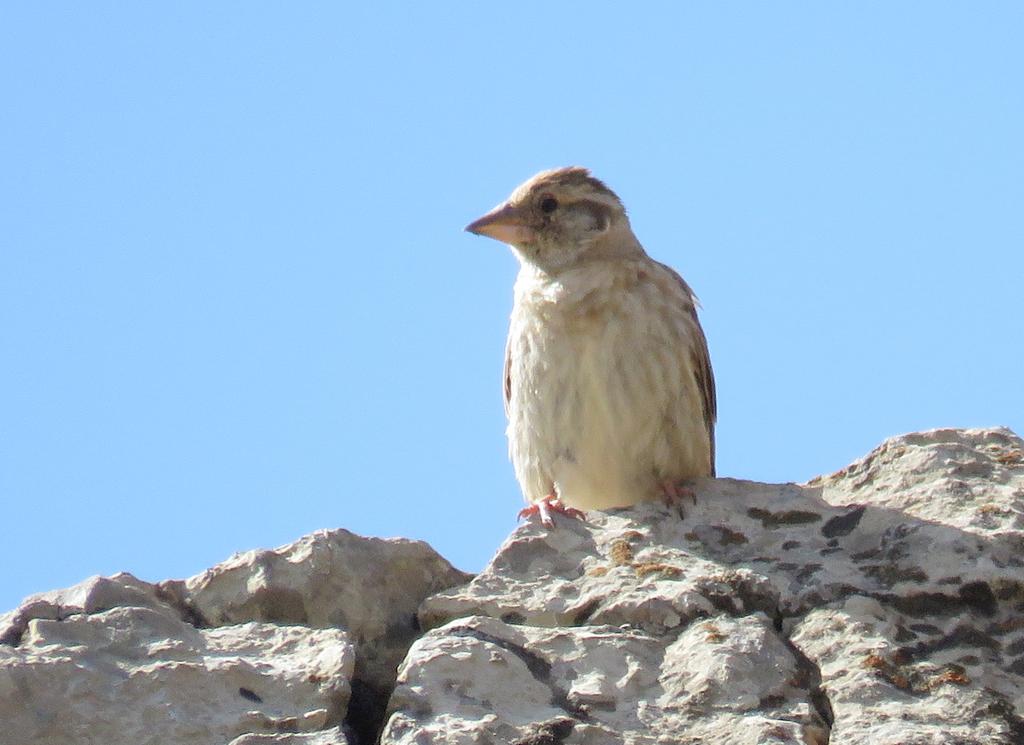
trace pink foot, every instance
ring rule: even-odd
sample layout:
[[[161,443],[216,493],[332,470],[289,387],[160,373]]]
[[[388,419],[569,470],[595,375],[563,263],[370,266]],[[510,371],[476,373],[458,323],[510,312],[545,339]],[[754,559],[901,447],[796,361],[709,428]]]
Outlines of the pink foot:
[[[566,505],[553,494],[551,494],[521,510],[518,514],[519,519],[529,518],[538,514],[542,524],[549,528],[554,527],[553,513],[559,513],[569,518],[585,520],[584,512]]]
[[[689,500],[696,505],[697,497],[696,492],[691,487],[681,483],[669,480],[661,482],[662,498],[667,507],[676,507],[679,511],[681,516],[683,515],[682,502],[685,500]]]

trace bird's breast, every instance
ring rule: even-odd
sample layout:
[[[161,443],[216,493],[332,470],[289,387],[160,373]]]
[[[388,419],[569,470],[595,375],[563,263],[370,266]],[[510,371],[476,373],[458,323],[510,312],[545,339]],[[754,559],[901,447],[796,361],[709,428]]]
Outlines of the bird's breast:
[[[543,472],[550,481],[560,485],[563,498],[584,508],[632,503],[646,497],[632,492],[649,490],[656,442],[665,438],[666,421],[679,419],[692,404],[679,398],[687,389],[679,362],[680,347],[688,344],[685,324],[680,322],[683,303],[675,305],[642,282],[623,282],[611,292],[616,277],[597,277],[578,282],[518,287],[509,340],[512,391],[509,409],[510,453],[518,471]]]

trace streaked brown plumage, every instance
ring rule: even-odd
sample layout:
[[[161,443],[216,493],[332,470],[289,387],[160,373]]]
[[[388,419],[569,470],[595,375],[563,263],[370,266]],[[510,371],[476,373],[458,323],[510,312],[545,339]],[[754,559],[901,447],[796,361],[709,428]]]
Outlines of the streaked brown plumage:
[[[697,317],[695,297],[686,282],[670,268],[649,258],[633,234],[621,200],[584,168],[573,167],[541,172],[516,189],[509,199],[466,229],[511,244],[520,262],[506,354],[504,385],[510,455],[525,497],[548,524],[550,509],[599,509],[622,506],[673,492],[680,481],[714,474],[715,387],[706,341]]]

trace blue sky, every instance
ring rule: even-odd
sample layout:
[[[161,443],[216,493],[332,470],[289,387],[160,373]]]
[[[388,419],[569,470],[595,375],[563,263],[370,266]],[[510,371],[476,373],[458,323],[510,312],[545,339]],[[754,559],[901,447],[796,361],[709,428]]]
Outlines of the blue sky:
[[[508,249],[461,230],[541,167],[586,164],[621,195],[648,253],[680,270],[699,294],[719,388],[719,474],[766,481],[798,481],[841,467],[893,434],[932,427],[1008,425],[1024,433],[1024,355],[1020,294],[1024,268],[1024,45],[1024,11],[1019,3],[657,3],[631,7],[601,3],[427,4],[99,3],[8,3],[0,13],[0,538],[0,610],[27,594],[126,569],[150,581],[190,575],[238,550],[279,545],[320,527],[425,539],[462,569],[479,570],[512,528],[522,500],[506,457],[499,376],[516,262]]]

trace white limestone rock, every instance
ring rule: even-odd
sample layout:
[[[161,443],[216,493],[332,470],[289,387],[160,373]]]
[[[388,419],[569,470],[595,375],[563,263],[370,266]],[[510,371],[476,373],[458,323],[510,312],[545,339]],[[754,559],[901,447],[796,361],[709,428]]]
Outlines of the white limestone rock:
[[[111,577],[94,576],[72,587],[49,591],[30,596],[16,609],[0,616],[0,645],[17,645],[31,620],[36,619],[61,620],[72,615],[91,614],[117,607],[136,607],[166,610],[166,603],[158,588],[127,573],[120,573]]]
[[[587,522],[559,519],[555,531],[524,524],[506,541],[488,567],[469,584],[428,598],[419,611],[423,627],[436,629],[421,642],[465,651],[466,637],[448,638],[462,616],[490,616],[527,633],[527,649],[539,643],[524,629],[536,627],[571,636],[611,625],[656,639],[665,651],[684,645],[687,654],[659,657],[659,681],[644,692],[626,695],[627,707],[649,712],[648,702],[671,700],[685,709],[694,691],[706,688],[731,707],[727,716],[688,720],[684,735],[667,735],[663,742],[824,742],[879,745],[918,743],[1023,743],[1024,735],[1024,442],[1007,429],[929,431],[893,438],[845,470],[802,484],[774,485],[712,478],[696,482],[697,504],[686,508],[686,517],[657,503],[587,515]],[[409,655],[385,742],[413,742],[411,732],[437,732],[443,690],[458,690],[480,671],[470,666],[462,679],[457,665],[440,675],[429,646],[416,645]],[[621,742],[658,742],[666,723],[652,730],[565,709],[555,742],[583,742],[597,723]],[[469,736],[513,726],[517,737],[553,719],[550,705],[510,717],[498,711],[487,725],[456,713],[444,714],[448,730]],[[780,702],[750,679],[750,670],[786,656],[767,649],[788,649],[802,675]],[[754,648],[735,630],[700,645],[696,629],[725,619],[746,625],[759,618],[765,634]],[[785,711],[769,709],[763,722],[734,713],[759,694]],[[422,742],[476,742],[433,733]],[[700,670],[734,670],[734,674],[703,679]],[[802,739],[780,725],[777,721],[799,722]],[[558,685],[566,686],[583,671],[572,670]],[[797,717],[792,712],[796,701],[810,708]],[[597,680],[590,688],[605,691],[608,681]],[[717,668],[713,654],[730,660]]]
[[[803,742],[825,730],[804,687],[805,666],[779,638],[766,617],[758,613],[739,619],[720,615],[692,625],[675,639],[638,630],[596,625],[549,628],[508,624],[480,616],[457,620],[428,633],[414,645],[399,674],[399,684],[392,702],[393,713],[383,734],[383,743],[406,745],[483,742],[506,743],[675,743],[679,742],[764,743]]]
[[[554,745],[558,743],[886,745],[1024,744],[1024,441],[1006,429],[929,431],[893,438],[846,469],[796,486],[708,478],[694,484],[698,500],[684,515],[657,503],[588,515],[587,523],[558,518],[555,531],[524,524],[511,535],[482,574],[470,581],[421,542],[361,538],[345,531],[318,532],[277,550],[243,553],[189,580],[150,584],[123,574],[32,597],[0,621],[0,745],[181,743],[185,745],[371,745],[380,733],[397,663],[405,657],[388,710],[381,745]]]
[[[299,624],[316,628],[343,628],[359,641],[357,652],[362,681],[388,691],[393,684],[396,670],[410,644],[420,633],[416,613],[421,600],[434,593],[467,582],[472,575],[458,571],[424,542],[398,538],[386,539],[364,537],[340,529],[317,531],[278,549],[243,552],[187,580],[184,588],[172,588],[165,582],[164,590],[178,593],[202,622],[216,626],[254,620],[285,624]]]
[[[93,578],[74,587],[34,596],[0,619],[0,723],[0,745],[56,745],[66,743],[211,745],[281,743],[296,745],[345,745],[370,742],[379,730],[398,664],[418,632],[416,608],[428,594],[468,580],[422,541],[365,538],[340,530],[320,531],[279,549],[242,553],[186,581],[172,580],[153,585],[126,574]]]
[[[854,745],[943,745],[949,743],[1020,743],[1024,734],[1013,710],[1020,706],[1020,680],[1004,671],[998,663],[962,665],[966,650],[960,643],[952,643],[950,648],[918,658],[899,642],[901,619],[893,612],[883,608],[868,610],[862,598],[851,597],[842,607],[813,610],[795,625],[790,640],[819,666],[823,692],[830,702],[835,717],[831,731],[832,742]]]
[[[27,745],[160,743],[201,744],[227,743],[247,733],[316,733],[322,743],[348,744],[339,727],[347,707],[355,658],[355,648],[344,631],[252,623],[214,629],[198,629],[183,620],[177,610],[156,600],[155,588],[125,574],[108,579],[96,577],[78,586],[32,601],[22,608],[16,644],[0,644],[0,743]]]

